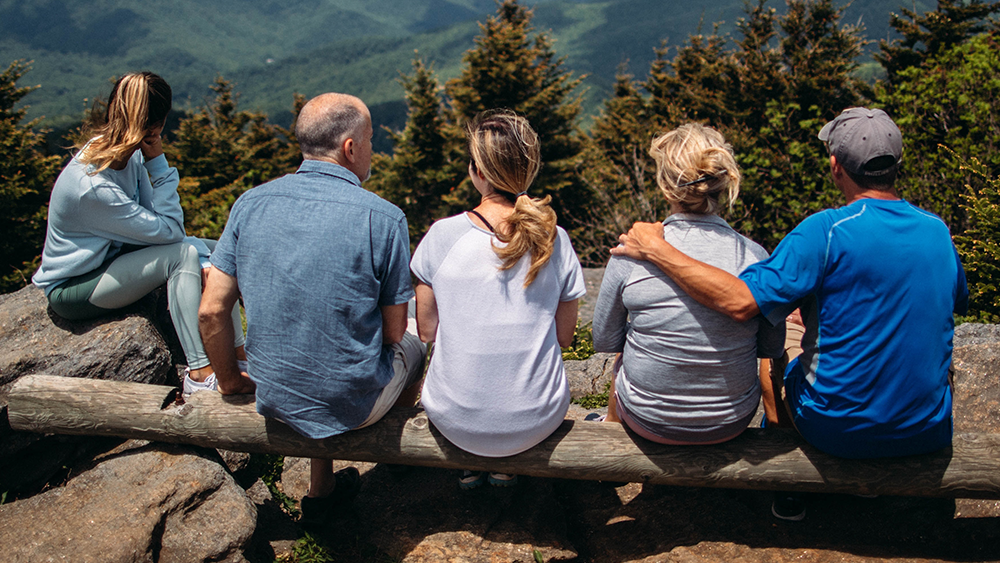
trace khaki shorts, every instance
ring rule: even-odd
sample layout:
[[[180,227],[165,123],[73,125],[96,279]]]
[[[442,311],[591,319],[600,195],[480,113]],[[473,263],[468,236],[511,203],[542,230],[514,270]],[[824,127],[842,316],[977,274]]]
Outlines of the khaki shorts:
[[[427,348],[414,333],[409,332],[409,327],[401,342],[393,345],[394,357],[393,365],[394,371],[394,377],[383,390],[376,402],[369,416],[358,428],[362,428],[372,425],[383,417],[391,408],[405,389],[421,381]]]

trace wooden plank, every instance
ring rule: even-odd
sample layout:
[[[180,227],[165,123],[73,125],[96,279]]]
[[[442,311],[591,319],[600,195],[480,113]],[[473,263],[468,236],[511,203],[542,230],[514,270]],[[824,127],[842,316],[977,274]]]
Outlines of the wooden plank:
[[[457,449],[436,431],[420,409],[398,409],[371,427],[320,440],[305,439],[280,422],[257,415],[252,395],[225,397],[215,393],[196,393],[183,405],[173,401],[179,390],[162,386],[37,375],[21,378],[10,390],[8,417],[13,429],[35,432],[136,438],[258,453],[494,471],[542,477],[639,482],[682,486],[937,497],[1000,498],[1000,434],[957,434],[952,448],[929,455],[871,460],[848,460],[829,456],[808,445],[793,431],[751,429],[730,442],[712,446],[669,446],[651,443],[614,424],[566,420],[554,434],[529,451],[506,458],[482,458]]]

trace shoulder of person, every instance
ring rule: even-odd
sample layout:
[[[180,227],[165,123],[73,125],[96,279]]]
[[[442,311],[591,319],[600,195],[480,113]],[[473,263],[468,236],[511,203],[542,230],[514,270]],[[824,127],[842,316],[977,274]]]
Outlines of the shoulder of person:
[[[424,236],[422,240],[430,238],[435,239],[439,238],[446,239],[456,238],[474,229],[473,225],[464,212],[459,214],[434,221]]]

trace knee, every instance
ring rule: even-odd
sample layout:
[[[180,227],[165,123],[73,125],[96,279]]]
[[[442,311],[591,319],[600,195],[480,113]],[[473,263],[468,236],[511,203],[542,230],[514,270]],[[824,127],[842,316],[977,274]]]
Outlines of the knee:
[[[179,273],[192,273],[200,276],[200,262],[198,249],[194,246],[186,242],[179,242],[164,246],[164,251],[169,258],[170,264],[170,276]]]

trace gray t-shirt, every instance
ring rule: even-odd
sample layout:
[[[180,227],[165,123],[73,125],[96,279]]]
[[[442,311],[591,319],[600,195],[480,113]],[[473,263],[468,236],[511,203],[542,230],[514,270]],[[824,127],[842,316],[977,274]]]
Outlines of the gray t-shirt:
[[[256,408],[261,415],[278,418],[306,437],[320,439],[356,428],[369,416],[377,398],[393,376],[391,348],[383,344],[381,307],[405,303],[414,295],[408,270],[409,250],[406,218],[396,206],[363,189],[354,173],[333,163],[305,159],[298,171],[247,191],[233,206],[226,228],[211,258],[214,266],[237,279],[246,310],[247,324],[246,351],[249,361],[249,373],[256,385]]]
[[[761,316],[741,324],[694,301],[654,264],[616,256],[607,265],[594,315],[593,332],[595,350],[603,352],[623,352],[622,369],[616,381],[616,392],[626,411],[651,433],[677,440],[708,441],[722,437],[716,433],[732,433],[731,426],[755,412],[760,398],[757,357],[778,357],[783,353],[784,323],[774,328]],[[664,239],[689,256],[735,275],[769,255],[763,248],[739,234],[717,215],[673,214],[664,221]]]

